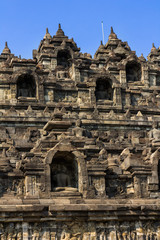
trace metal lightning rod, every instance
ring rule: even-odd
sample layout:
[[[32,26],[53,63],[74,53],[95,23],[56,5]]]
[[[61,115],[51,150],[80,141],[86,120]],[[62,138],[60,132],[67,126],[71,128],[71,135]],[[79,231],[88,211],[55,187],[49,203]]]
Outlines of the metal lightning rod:
[[[105,44],[104,41],[104,30],[103,25],[103,21],[101,21],[102,27],[102,32],[103,42],[103,46]]]

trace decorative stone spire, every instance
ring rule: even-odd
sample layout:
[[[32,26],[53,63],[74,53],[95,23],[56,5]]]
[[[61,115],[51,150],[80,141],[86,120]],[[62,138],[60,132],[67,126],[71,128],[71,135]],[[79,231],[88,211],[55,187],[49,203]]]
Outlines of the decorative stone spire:
[[[157,51],[156,47],[155,46],[153,42],[152,45],[151,51],[152,53],[156,53]]]
[[[61,24],[59,24],[59,28],[57,32],[56,31],[56,36],[63,37],[61,36],[65,36],[63,30],[61,28]]]
[[[5,47],[2,52],[4,54],[10,54],[11,52],[9,48],[8,49],[8,45],[6,41],[5,43]]]
[[[98,49],[99,50],[103,49],[102,50],[105,48],[102,41],[101,40],[100,45]]]
[[[155,46],[153,42],[152,46],[151,51],[148,56],[147,55],[148,60],[153,62],[156,61],[157,57],[158,55],[159,57],[159,53],[158,48],[157,50]]]
[[[48,30],[48,28],[46,28],[46,33],[44,37],[44,39],[51,39],[51,36]]]
[[[112,40],[117,39],[117,35],[114,33],[113,28],[112,26],[111,28],[111,32],[109,36],[109,40],[112,39]]]
[[[143,61],[147,61],[146,60],[143,55],[143,52],[140,57],[139,56],[140,61],[145,62]]]

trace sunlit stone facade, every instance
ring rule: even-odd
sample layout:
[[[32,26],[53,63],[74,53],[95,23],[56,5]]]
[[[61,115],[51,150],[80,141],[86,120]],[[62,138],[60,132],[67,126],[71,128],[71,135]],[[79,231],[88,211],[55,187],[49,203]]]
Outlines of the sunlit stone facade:
[[[153,45],[147,61],[143,56],[137,57],[135,51],[131,50],[127,43],[119,40],[112,28],[106,45],[101,44],[93,57],[87,53],[82,54],[73,39],[67,38],[60,25],[57,32],[52,38],[47,28],[46,33],[37,50],[33,50],[33,59],[23,59],[13,56],[7,44],[0,56],[0,196],[0,239],[27,240],[108,240],[155,239],[160,240],[160,150],[160,50]]]

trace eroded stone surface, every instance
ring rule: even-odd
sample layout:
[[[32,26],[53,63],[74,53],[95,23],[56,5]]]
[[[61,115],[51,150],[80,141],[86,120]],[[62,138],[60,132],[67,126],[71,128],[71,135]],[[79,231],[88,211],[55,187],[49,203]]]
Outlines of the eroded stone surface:
[[[59,25],[57,33],[52,37],[47,29],[44,38],[40,43],[38,50],[33,50],[33,59],[22,59],[14,56],[8,47],[7,42],[0,58],[0,202],[0,239],[26,239],[79,240],[98,239],[102,240],[111,239],[160,239],[160,223],[159,219],[160,205],[160,89],[160,50],[153,45],[147,61],[143,56],[137,57],[135,52],[131,50],[127,42],[120,41],[111,27],[111,33],[105,46],[101,43],[93,58],[89,53],[81,53],[74,40],[67,37]]]

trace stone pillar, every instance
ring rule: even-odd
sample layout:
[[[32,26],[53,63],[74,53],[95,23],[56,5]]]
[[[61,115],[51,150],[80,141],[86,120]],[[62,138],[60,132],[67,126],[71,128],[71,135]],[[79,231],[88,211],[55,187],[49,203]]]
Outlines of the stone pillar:
[[[91,104],[95,104],[96,102],[95,89],[95,87],[90,87],[90,90],[89,91]]]
[[[40,102],[44,102],[44,88],[43,84],[40,83],[38,87],[37,85],[37,97]]]
[[[120,70],[120,83],[125,84],[126,84],[126,71],[124,70]]]
[[[14,99],[16,98],[17,92],[17,88],[16,84],[12,84],[10,85],[11,93],[11,98]]]
[[[76,82],[80,82],[81,77],[80,79],[80,73],[79,69],[75,68],[74,70],[75,74],[74,72],[75,80]]]
[[[125,96],[125,106],[128,107],[131,105],[131,100],[130,93],[126,93]]]
[[[149,86],[156,86],[156,73],[150,73],[149,76],[149,81],[148,79]]]
[[[140,178],[139,176],[134,176],[134,189],[135,197],[137,198],[141,198],[142,195],[141,191],[141,187]]]
[[[58,59],[55,58],[51,59],[51,69],[54,70],[56,68],[57,64],[57,60]]]
[[[37,184],[37,176],[32,176],[34,175],[30,176],[31,175],[25,177],[25,184],[26,196],[38,197],[39,196],[39,192],[38,189],[39,191]]]
[[[116,87],[115,89],[114,87],[113,98],[114,105],[121,106],[122,104],[122,103],[121,88]]]
[[[10,99],[11,103],[16,103],[17,101],[16,97],[17,95],[17,85],[15,84],[11,84],[10,87],[10,92],[11,94]]]
[[[142,83],[147,87],[149,86],[149,82],[148,69],[147,65],[142,65],[142,69],[141,78]]]
[[[24,223],[26,222],[22,223],[22,228],[23,236],[23,240],[28,240],[29,238],[28,227],[29,227],[28,223]]]

